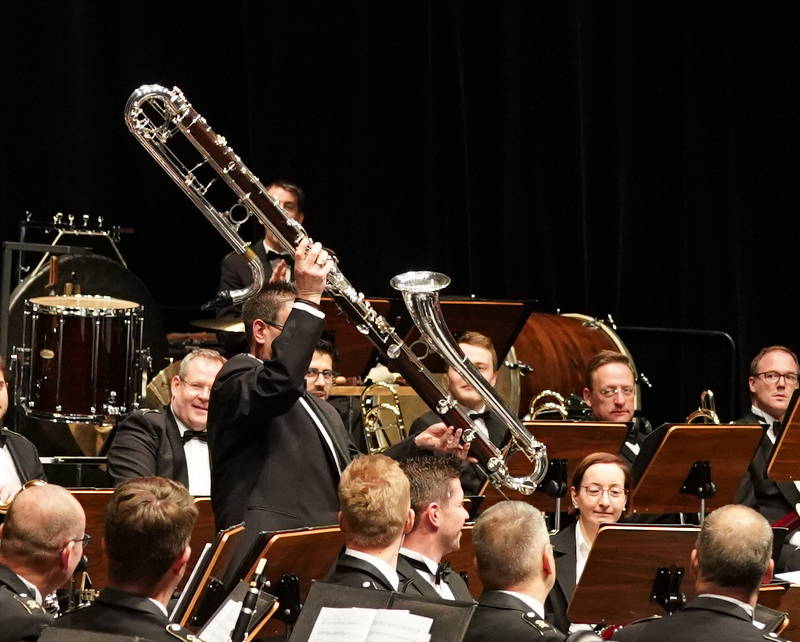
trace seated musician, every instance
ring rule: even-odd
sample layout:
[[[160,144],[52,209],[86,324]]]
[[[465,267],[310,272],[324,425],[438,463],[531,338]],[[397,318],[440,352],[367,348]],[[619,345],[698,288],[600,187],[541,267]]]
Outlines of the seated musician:
[[[765,434],[749,466],[748,471],[737,492],[735,501],[755,509],[771,522],[775,522],[792,511],[800,500],[800,492],[796,483],[789,481],[773,482],[766,478],[766,471],[770,456],[782,428],[781,423],[793,392],[797,388],[799,367],[796,355],[788,348],[781,346],[770,346],[761,350],[751,362],[748,382],[751,395],[751,410],[735,423],[746,424],[764,424]],[[800,531],[796,529],[789,536],[783,546],[777,564],[778,572],[800,570]]]
[[[57,620],[56,627],[122,635],[135,635],[155,642],[196,639],[178,625],[168,623],[167,605],[183,575],[190,557],[189,541],[198,512],[187,490],[175,481],[158,477],[148,477],[125,481],[116,488],[106,508],[104,547],[108,563],[109,584],[90,606],[65,615]]]
[[[84,553],[84,547],[88,541],[84,533],[85,517],[82,507],[69,492],[59,486],[47,484],[23,489],[16,497],[9,508],[5,522],[0,527],[0,639],[7,640],[35,639],[43,627],[53,622],[43,607],[43,597],[51,593],[68,581]]]
[[[707,515],[697,539],[690,561],[697,597],[671,616],[640,621],[616,631],[612,639],[622,642],[671,642],[678,639],[684,642],[706,642],[710,640],[724,640],[728,642],[776,640],[781,639],[754,626],[754,616],[760,585],[764,576],[771,576],[773,568],[771,557],[772,545],[772,531],[766,520],[752,509],[739,505],[727,505]]]
[[[503,501],[489,508],[477,518],[473,531],[473,541],[479,576],[484,588],[464,639],[469,642],[498,639],[510,642],[541,640],[559,641],[566,638],[544,620],[544,602],[555,581],[556,568],[544,518],[536,508],[520,501]]]
[[[328,402],[335,375],[334,368],[335,352],[332,344],[328,340],[320,339],[315,347],[312,358],[305,376],[307,393]]]
[[[601,524],[617,522],[625,511],[631,482],[629,465],[618,455],[599,452],[590,454],[580,462],[574,472],[570,489],[573,510],[578,514],[576,522],[551,537],[557,573],[556,583],[547,600],[547,618],[559,629],[567,633],[570,628],[578,628],[569,621],[566,613],[576,585],[582,574],[590,551]]]
[[[473,601],[464,579],[441,561],[444,556],[459,549],[462,529],[468,515],[463,505],[464,496],[460,481],[461,461],[451,457],[420,457],[403,462],[402,467],[410,482],[411,504],[415,516],[413,529],[406,536],[398,558],[397,569],[401,582],[401,592],[420,595],[427,597]]]
[[[9,503],[26,482],[35,479],[45,480],[45,474],[35,446],[23,436],[15,432],[2,428],[2,421],[9,407],[8,383],[4,358],[0,355],[0,505],[4,505]]]
[[[451,395],[468,413],[478,428],[497,446],[503,445],[508,439],[508,428],[486,409],[484,399],[456,372],[452,368],[448,368],[446,375],[448,387]],[[496,384],[497,355],[491,339],[479,332],[467,331],[457,337],[457,341],[460,348],[492,387]],[[477,495],[487,479],[476,466],[469,464],[464,469],[462,476],[462,486],[466,495]],[[439,421],[438,416],[431,411],[420,416],[411,426],[410,434],[417,434],[425,428]]]
[[[134,478],[158,476],[175,480],[186,486],[193,496],[210,496],[210,464],[206,428],[210,390],[216,376],[225,362],[224,357],[214,350],[198,349],[185,356],[181,363],[179,373],[171,379],[171,403],[158,411],[137,409],[120,422],[111,438],[111,444],[107,453],[109,471],[115,483]]]
[[[593,357],[588,364],[586,376],[586,384],[583,393],[584,402],[589,406],[594,420],[630,424],[630,430],[619,454],[632,463],[644,439],[653,430],[648,421],[642,418],[635,417],[635,393],[634,368],[630,358],[619,352],[604,350]]]
[[[376,454],[357,457],[344,470],[339,485],[340,510],[339,520],[346,546],[327,582],[349,586],[382,590],[398,590],[400,581],[396,570],[398,553],[405,534],[411,530],[415,515],[411,507],[409,481],[397,462],[383,455]]]
[[[305,376],[324,325],[324,314],[318,306],[332,262],[322,246],[304,241],[297,248],[294,261],[296,285],[285,282],[270,283],[242,306],[246,330],[251,342],[250,352],[232,357],[220,370],[210,394],[208,425],[212,484],[211,495],[217,527],[224,528],[245,521],[247,545],[255,541],[258,532],[336,524],[339,503],[336,491],[341,472],[357,452],[336,412],[327,402],[307,393]],[[397,458],[419,453],[419,448],[445,450],[466,454],[466,448],[458,444],[460,433],[440,424],[386,451]]]

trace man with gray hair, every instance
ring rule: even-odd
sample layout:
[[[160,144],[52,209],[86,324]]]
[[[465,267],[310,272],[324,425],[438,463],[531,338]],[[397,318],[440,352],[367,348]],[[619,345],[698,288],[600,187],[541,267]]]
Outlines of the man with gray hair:
[[[171,379],[171,403],[159,411],[136,410],[121,421],[111,439],[108,455],[109,471],[116,484],[128,479],[153,476],[165,477],[182,483],[195,496],[210,495],[210,461],[206,433],[210,391],[215,378],[226,360],[215,350],[199,349],[190,353],[182,360],[179,373]]]
[[[705,520],[691,555],[690,566],[694,575],[697,597],[671,616],[638,621],[615,632],[613,639],[623,642],[663,642],[678,640],[685,642],[706,642],[710,640],[723,640],[727,642],[777,640],[775,636],[767,635],[753,624],[753,616],[762,579],[771,577],[773,569],[772,553],[772,530],[767,520],[747,506],[729,505],[713,511]]]
[[[555,581],[555,564],[548,534],[543,515],[535,508],[521,501],[503,501],[484,511],[476,521],[473,531],[473,541],[479,576],[484,589],[464,640],[470,642],[500,637],[509,642],[537,640],[560,641],[565,639],[564,635],[555,629],[544,620],[544,602]]]
[[[84,532],[85,516],[82,507],[68,491],[56,485],[46,484],[27,488],[19,492],[10,506],[4,523],[0,525],[0,638],[7,640],[32,639],[51,620],[42,606],[43,597],[64,584],[71,576],[82,556],[88,539]]]

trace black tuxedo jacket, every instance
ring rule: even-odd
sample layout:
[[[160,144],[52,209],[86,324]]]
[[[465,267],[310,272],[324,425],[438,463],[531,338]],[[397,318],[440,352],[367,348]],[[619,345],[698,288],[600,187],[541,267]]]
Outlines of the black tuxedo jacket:
[[[567,631],[571,623],[567,616],[567,609],[572,598],[576,584],[576,568],[577,556],[575,540],[576,534],[575,530],[578,526],[577,521],[551,537],[556,568],[556,582],[545,603],[546,618],[558,629],[562,631]]]
[[[481,595],[463,642],[481,642],[487,640],[502,640],[506,642],[524,642],[532,640],[543,640],[549,642],[559,642],[565,640],[565,636],[546,622],[540,615],[531,610],[527,604],[516,597],[500,591],[487,591]]]
[[[734,503],[744,504],[758,511],[771,523],[776,521],[795,509],[795,505],[800,501],[800,492],[792,481],[774,482],[766,478],[766,470],[770,456],[775,446],[766,434],[767,428],[760,417],[749,412],[735,423],[740,424],[764,424],[764,434],[734,498]],[[776,564],[776,572],[800,570],[800,550],[786,541],[783,546]]]
[[[33,479],[37,479],[46,480],[45,474],[36,447],[27,439],[18,433],[2,428],[2,437],[8,449],[14,463],[22,484]],[[2,443],[0,440],[0,447]]]
[[[404,555],[399,554],[397,564],[397,571],[400,578],[400,592],[432,599],[442,599],[431,584],[423,577]],[[451,571],[442,579],[451,589],[455,600],[472,602],[473,599],[463,578],[455,571]]]
[[[764,642],[764,640],[780,640],[780,638],[765,635],[763,631],[757,629],[742,608],[730,602],[710,597],[698,597],[690,602],[682,609],[667,617],[650,619],[633,623],[617,631],[611,639],[623,642],[674,642],[678,639],[682,642],[708,642],[713,639],[728,642]]]
[[[139,410],[132,412],[119,423],[111,437],[111,444],[107,452],[109,472],[115,484],[134,478],[152,476],[160,476],[178,481],[188,488],[188,472],[184,448],[176,421],[169,404],[159,411]]]
[[[485,482],[486,478],[475,464],[466,464],[462,470],[461,481],[465,495],[471,496],[478,495]],[[499,447],[505,444],[509,437],[507,427],[492,414],[484,420],[492,443]],[[411,436],[417,435],[431,425],[442,421],[434,412],[430,411],[421,416],[413,422],[410,431]]]
[[[157,642],[173,642],[177,639],[187,640],[190,632],[177,625],[170,624],[167,617],[152,601],[144,597],[108,587],[102,590],[97,599],[89,606],[61,617],[56,622],[56,628],[77,629],[105,633],[138,636]]]
[[[36,640],[44,627],[53,622],[53,618],[45,613],[44,609],[36,603],[28,588],[20,578],[4,565],[0,564],[0,640]]]
[[[332,572],[325,581],[329,583],[358,588],[369,588],[380,590],[394,591],[394,589],[382,573],[374,566],[368,562],[359,558],[353,557],[344,553],[338,560]]]

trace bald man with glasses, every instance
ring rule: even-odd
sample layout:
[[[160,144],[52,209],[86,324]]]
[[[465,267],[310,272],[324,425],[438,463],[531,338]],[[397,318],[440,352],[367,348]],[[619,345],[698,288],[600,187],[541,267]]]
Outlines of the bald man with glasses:
[[[749,506],[762,514],[771,523],[791,512],[800,500],[800,490],[794,481],[774,482],[766,478],[766,468],[773,449],[782,429],[782,421],[792,395],[798,384],[798,361],[795,353],[785,346],[774,345],[762,349],[751,362],[748,384],[751,395],[751,408],[736,424],[762,424],[765,433],[737,493],[735,502]],[[789,533],[776,565],[777,572],[800,570],[800,531]]]

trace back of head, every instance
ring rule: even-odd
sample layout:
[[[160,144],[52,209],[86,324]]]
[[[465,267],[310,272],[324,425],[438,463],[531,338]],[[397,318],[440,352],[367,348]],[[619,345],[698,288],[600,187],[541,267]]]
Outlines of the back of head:
[[[105,541],[109,567],[109,576],[112,584],[140,587],[144,590],[156,585],[188,544],[197,514],[197,509],[186,488],[173,480],[157,477],[131,479],[117,486],[107,506],[105,528]]]
[[[54,484],[44,484],[23,489],[12,502],[3,524],[2,538],[0,538],[0,554],[7,564],[16,572],[26,568],[31,570],[44,571],[48,570],[61,550],[71,541],[76,541],[83,537],[85,525],[84,511],[81,506],[67,490]]]
[[[339,485],[339,494],[341,517],[341,527],[348,545],[366,549],[387,547],[402,536],[410,506],[410,494],[409,481],[397,462],[388,457],[376,454],[358,457],[349,464],[343,473]]]
[[[431,456],[411,459],[404,461],[401,465],[410,483],[411,506],[415,514],[415,529],[420,525],[420,516],[426,507],[433,503],[444,505],[450,496],[450,480],[460,478],[461,466],[460,461],[453,457],[435,457]]]
[[[696,543],[696,548],[700,575],[700,579],[720,587],[752,592],[757,589],[768,567],[772,551],[772,530],[766,519],[755,511],[747,507],[739,505],[728,505],[714,511],[706,517]]]
[[[285,303],[293,300],[296,296],[296,288],[292,283],[284,281],[276,281],[265,285],[259,292],[244,303],[242,309],[242,315],[248,340],[252,345],[252,328],[254,320],[259,319],[267,323],[274,323],[278,319],[278,314]]]
[[[518,501],[503,501],[484,511],[478,518],[473,529],[473,542],[478,568],[478,574],[486,590],[500,590],[520,584],[536,576],[541,575],[541,553],[549,543],[549,537],[542,513],[528,504]]]

